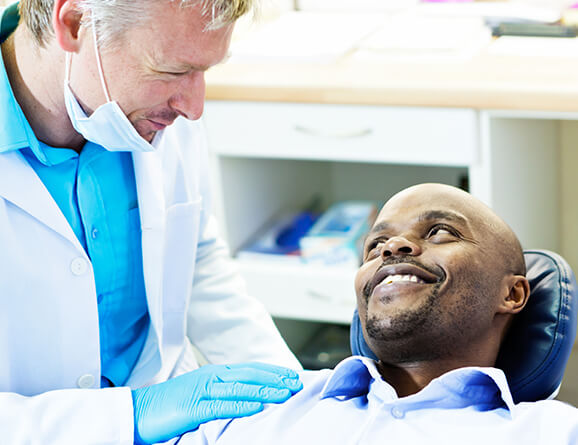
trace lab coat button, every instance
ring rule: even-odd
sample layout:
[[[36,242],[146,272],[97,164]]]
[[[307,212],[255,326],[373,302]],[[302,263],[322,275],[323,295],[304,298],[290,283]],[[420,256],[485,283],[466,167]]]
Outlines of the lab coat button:
[[[88,269],[88,265],[87,261],[83,258],[82,257],[78,257],[74,259],[73,259],[70,265],[71,272],[75,275],[78,276],[83,275]]]
[[[401,409],[397,407],[393,407],[391,411],[392,416],[397,419],[401,419],[405,417],[405,412]]]
[[[93,375],[89,374],[85,374],[85,375],[80,376],[77,381],[77,386],[80,388],[89,388],[93,386],[95,382],[95,379]]]

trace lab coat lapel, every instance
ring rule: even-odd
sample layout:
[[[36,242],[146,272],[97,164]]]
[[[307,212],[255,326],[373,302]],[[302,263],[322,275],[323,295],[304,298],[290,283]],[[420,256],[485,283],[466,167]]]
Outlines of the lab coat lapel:
[[[0,197],[8,200],[56,232],[76,246],[79,251],[84,252],[84,250],[57,204],[33,169],[18,150],[0,154]]]
[[[157,341],[161,342],[162,332],[162,277],[163,265],[162,265],[166,218],[163,179],[162,158],[158,149],[157,151],[144,153],[138,152],[133,153],[133,158],[138,197],[139,208],[142,232],[142,244],[143,266],[147,301],[152,325],[156,331]]]

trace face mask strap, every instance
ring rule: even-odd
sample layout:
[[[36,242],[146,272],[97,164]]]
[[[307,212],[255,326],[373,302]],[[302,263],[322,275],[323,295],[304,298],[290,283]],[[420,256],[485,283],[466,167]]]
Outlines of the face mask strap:
[[[98,48],[97,37],[94,20],[91,25],[92,29],[94,44],[94,48],[96,56],[97,64],[100,78],[102,86],[107,102],[111,102],[111,101],[107,86],[105,81],[102,67],[100,54]]]
[[[65,59],[65,84],[68,85],[69,83],[70,78],[71,62],[71,58],[72,54],[70,52],[66,52]]]

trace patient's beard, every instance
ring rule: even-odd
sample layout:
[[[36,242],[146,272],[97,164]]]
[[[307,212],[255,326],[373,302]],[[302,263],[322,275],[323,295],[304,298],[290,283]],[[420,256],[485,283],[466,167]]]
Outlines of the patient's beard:
[[[421,337],[420,333],[428,332],[430,326],[439,326],[444,321],[437,301],[440,284],[436,284],[430,295],[424,300],[420,306],[412,310],[398,311],[389,317],[367,316],[366,321],[366,333],[372,349],[379,348],[387,358],[387,362],[394,363],[401,363],[418,360],[427,360],[439,357],[438,347],[431,343],[434,339],[426,335],[428,342],[422,346],[415,342]]]

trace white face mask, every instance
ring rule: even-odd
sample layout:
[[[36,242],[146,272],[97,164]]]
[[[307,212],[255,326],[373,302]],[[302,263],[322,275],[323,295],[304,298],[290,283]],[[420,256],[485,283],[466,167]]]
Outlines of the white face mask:
[[[70,88],[69,83],[71,60],[71,53],[66,52],[66,60],[64,86],[64,98],[68,115],[75,130],[87,140],[99,145],[110,151],[147,152],[155,149],[151,144],[141,137],[120,108],[116,101],[111,101],[105,82],[98,49],[96,32],[93,24],[92,26],[96,56],[100,79],[107,102],[99,107],[88,117],[83,110]]]

